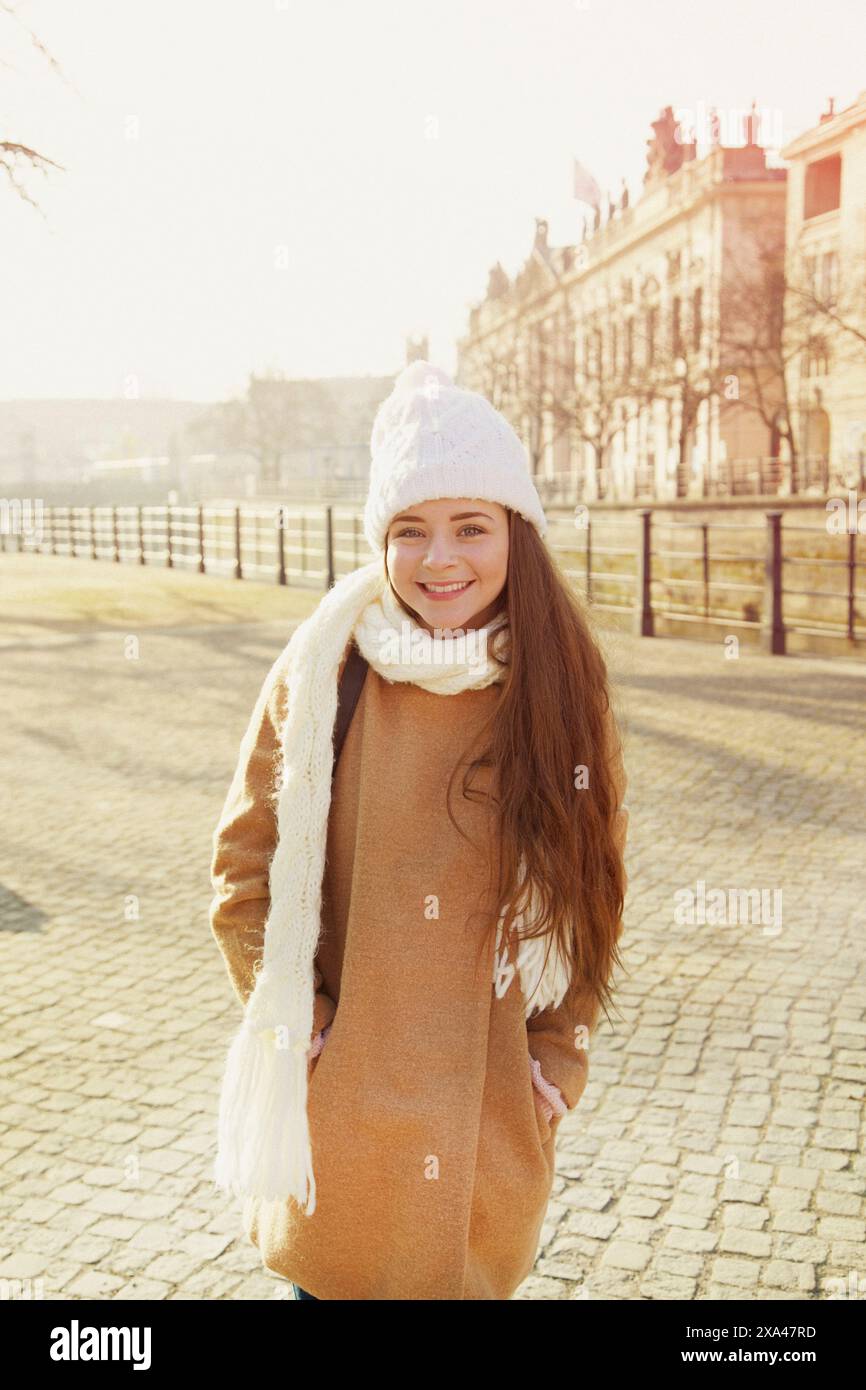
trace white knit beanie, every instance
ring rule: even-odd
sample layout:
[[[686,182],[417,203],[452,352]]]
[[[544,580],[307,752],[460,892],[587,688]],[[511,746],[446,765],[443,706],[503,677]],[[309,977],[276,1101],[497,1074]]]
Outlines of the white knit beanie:
[[[526,449],[510,424],[483,395],[457,387],[443,370],[426,361],[416,360],[398,375],[390,395],[380,405],[372,428],[370,481],[364,516],[364,533],[373,552],[383,552],[389,523],[397,513],[425,500],[454,497],[495,501],[520,513],[544,537],[548,527],[541,501],[531,476]]]

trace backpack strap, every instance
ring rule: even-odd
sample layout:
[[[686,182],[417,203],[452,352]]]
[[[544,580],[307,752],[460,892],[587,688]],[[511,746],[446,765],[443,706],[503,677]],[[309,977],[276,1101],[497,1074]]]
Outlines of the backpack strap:
[[[340,680],[338,690],[338,701],[334,737],[334,756],[332,770],[332,781],[335,774],[338,760],[367,674],[368,664],[352,638],[350,644],[347,659]]]

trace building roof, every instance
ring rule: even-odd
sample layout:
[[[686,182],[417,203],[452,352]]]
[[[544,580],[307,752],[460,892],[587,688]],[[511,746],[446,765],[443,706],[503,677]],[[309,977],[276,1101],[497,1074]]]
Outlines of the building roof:
[[[790,160],[812,152],[823,143],[834,141],[851,130],[866,123],[866,90],[864,90],[851,105],[838,112],[834,111],[832,103],[830,111],[823,114],[816,125],[798,136],[781,150],[782,158]]]

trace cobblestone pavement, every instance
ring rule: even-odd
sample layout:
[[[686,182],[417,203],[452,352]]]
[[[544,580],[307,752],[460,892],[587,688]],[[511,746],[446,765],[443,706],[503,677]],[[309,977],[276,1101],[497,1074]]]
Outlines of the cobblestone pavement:
[[[750,649],[731,661],[718,646],[615,634],[606,642],[619,696],[630,785],[629,890],[615,1009],[593,1038],[588,1090],[559,1128],[557,1176],[535,1271],[515,1296],[532,1299],[807,1299],[866,1295],[866,1162],[862,1145],[866,1081],[866,917],[863,860],[866,679],[852,663],[766,657]],[[129,659],[128,632],[46,631],[0,648],[6,802],[0,860],[0,946],[3,972],[2,1103],[0,1107],[0,1281],[23,1280],[44,1298],[286,1298],[290,1286],[265,1270],[240,1230],[237,1209],[210,1184],[219,1078],[226,1047],[241,1016],[207,919],[211,839],[243,731],[264,674],[287,637],[287,623],[272,621],[141,629],[139,656]],[[761,919],[750,918],[732,890],[764,890]],[[693,923],[680,910],[690,888],[698,901]],[[711,914],[716,889],[725,890],[725,917]]]

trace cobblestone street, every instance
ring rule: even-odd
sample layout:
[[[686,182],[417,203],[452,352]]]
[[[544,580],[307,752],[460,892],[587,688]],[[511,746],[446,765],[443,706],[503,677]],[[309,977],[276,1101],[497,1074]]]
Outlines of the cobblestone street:
[[[750,648],[727,660],[724,645],[611,634],[605,639],[618,699],[629,782],[628,894],[615,1010],[593,1037],[587,1092],[559,1129],[557,1177],[535,1269],[518,1299],[808,1299],[866,1296],[866,872],[864,868],[864,788],[866,784],[866,670],[844,661],[767,657]],[[154,606],[140,623],[137,604],[158,578],[124,566],[130,609],[114,626],[38,619],[19,602],[13,626],[3,620],[8,585],[37,566],[70,584],[105,581],[108,564],[0,554],[0,650],[6,802],[0,857],[0,943],[3,977],[0,1280],[31,1280],[44,1298],[286,1298],[290,1286],[267,1271],[241,1231],[237,1206],[211,1187],[218,1089],[224,1056],[241,1014],[209,925],[211,839],[254,699],[298,612],[297,598],[262,586],[180,574],[157,576],[179,599],[169,624]],[[761,920],[732,919],[730,890],[763,892]],[[711,904],[723,889],[728,915],[715,921]],[[230,592],[234,608],[203,611]],[[204,606],[183,617],[187,592]],[[691,889],[695,920],[681,910]]]

